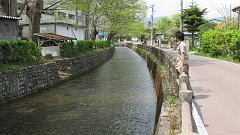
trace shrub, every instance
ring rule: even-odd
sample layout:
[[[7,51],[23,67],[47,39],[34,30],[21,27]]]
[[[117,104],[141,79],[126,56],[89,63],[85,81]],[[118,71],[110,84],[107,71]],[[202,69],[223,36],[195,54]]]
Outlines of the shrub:
[[[236,60],[240,61],[240,30],[230,30],[218,29],[214,29],[216,30],[211,30],[207,32],[205,32],[202,36],[202,45],[200,51],[206,53],[211,53],[212,55],[212,57],[224,56],[231,55],[234,60]]]
[[[110,41],[95,41],[95,48],[98,49],[109,47],[111,43]]]
[[[2,52],[3,62],[6,63],[16,63],[23,64],[32,63],[40,60],[41,55],[40,48],[38,45],[33,42],[29,41],[21,40],[23,41],[14,41],[0,40],[0,51]]]
[[[74,46],[74,43],[72,42],[64,42],[60,43],[60,50],[61,56],[66,57],[71,57],[77,55],[78,52],[77,51]]]
[[[77,41],[77,44],[76,42],[78,52],[82,52],[89,51],[93,50],[94,45],[94,41],[82,40],[81,41]]]
[[[82,41],[77,41],[75,45],[74,45],[73,41],[72,43],[66,42],[62,42],[60,46],[61,54],[61,56],[66,57],[73,57],[80,54],[85,52],[94,50],[95,49],[100,49],[110,47],[111,43],[112,42],[106,41],[94,41],[84,40],[80,40]]]
[[[225,43],[224,40],[224,35],[222,31],[223,30],[217,29],[215,30],[211,30],[207,32],[205,32],[202,36],[202,42],[201,51],[205,53],[212,53],[214,57],[215,56],[222,55],[224,52],[225,48],[224,43]]]

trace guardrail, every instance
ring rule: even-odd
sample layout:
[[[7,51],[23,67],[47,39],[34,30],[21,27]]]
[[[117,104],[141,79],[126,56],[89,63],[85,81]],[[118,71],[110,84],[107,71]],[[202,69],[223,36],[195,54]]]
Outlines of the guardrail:
[[[175,66],[176,64],[176,60],[177,56],[176,52],[172,51],[172,49],[164,49],[156,47],[149,46],[136,44],[131,44],[132,48],[138,48],[145,49],[145,50],[154,54],[165,68],[167,72],[168,77],[175,94],[180,99],[181,103],[181,121],[180,119],[181,126],[181,135],[198,135],[198,133],[193,132],[193,127],[192,108],[192,100],[193,94],[192,89],[189,78],[184,72],[180,76]]]

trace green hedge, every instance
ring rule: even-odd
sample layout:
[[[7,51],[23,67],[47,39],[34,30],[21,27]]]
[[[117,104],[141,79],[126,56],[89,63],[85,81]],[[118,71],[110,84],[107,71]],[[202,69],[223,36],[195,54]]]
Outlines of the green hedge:
[[[106,41],[95,41],[95,48],[103,48],[110,47],[110,42]]]
[[[71,57],[82,54],[82,53],[95,50],[110,47],[111,43],[112,42],[106,41],[96,41],[84,40],[80,40],[82,41],[77,41],[74,46],[74,43],[65,42],[61,43],[60,47],[61,51],[61,56],[66,57]]]
[[[232,30],[218,29],[214,29],[216,30],[211,30],[203,34],[202,37],[201,42],[202,40],[202,45],[200,49],[200,52],[209,53],[213,56],[212,57],[226,56],[230,56],[235,60],[240,61],[240,30]]]
[[[0,40],[0,50],[2,54],[2,58],[3,58],[1,61],[6,64],[10,63],[21,64],[27,64],[35,62],[40,60],[41,55],[40,48],[38,45],[33,42],[29,41],[21,40],[23,41],[14,41]]]
[[[77,41],[77,44],[76,42],[78,52],[82,52],[89,51],[93,50],[94,46],[94,41],[82,40],[81,41]]]
[[[78,52],[75,48],[74,50],[74,43],[72,42],[64,42],[60,43],[60,53],[62,57],[70,57],[75,56],[79,53]]]

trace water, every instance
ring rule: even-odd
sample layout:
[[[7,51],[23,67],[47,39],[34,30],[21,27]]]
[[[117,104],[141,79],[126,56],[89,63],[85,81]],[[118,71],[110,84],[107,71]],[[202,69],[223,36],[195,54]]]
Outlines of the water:
[[[116,48],[113,58],[100,67],[68,82],[35,95],[31,96],[6,104],[0,106],[0,134],[3,135],[73,135],[153,135],[155,114],[156,100],[151,76],[147,68],[146,63],[139,55],[127,48]]]

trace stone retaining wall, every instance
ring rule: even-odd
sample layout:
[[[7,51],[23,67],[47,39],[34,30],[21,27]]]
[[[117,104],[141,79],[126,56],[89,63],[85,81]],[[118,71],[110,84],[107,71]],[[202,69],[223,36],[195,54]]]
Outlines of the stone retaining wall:
[[[48,88],[57,84],[61,81],[60,80],[57,67],[55,63],[47,63],[45,64],[35,65],[27,67],[20,69],[9,70],[4,72],[0,72],[0,102],[5,102],[16,99],[39,92],[40,90]]]
[[[71,58],[65,58],[61,60],[57,60],[56,62],[59,69],[59,71],[67,73],[69,73],[75,76],[87,71],[94,68],[95,67],[99,65],[107,60],[113,56],[114,51],[114,47],[111,48],[104,51],[102,51],[98,53],[91,54],[87,54],[82,56]]]
[[[176,96],[180,98],[181,104],[181,131],[181,135],[198,135],[198,133],[193,132],[193,123],[194,123],[192,115],[192,109],[191,107],[193,94],[192,89],[188,76],[184,73],[183,72],[180,76],[175,67],[177,55],[175,52],[170,49],[166,49],[158,48],[150,46],[138,45],[134,44],[136,45],[130,45],[130,48],[140,48],[154,54],[165,68],[166,69],[169,80],[174,90]],[[159,114],[156,114],[156,120],[155,125],[157,125],[160,123],[156,123],[158,118],[159,118]],[[161,113],[161,111],[158,111],[158,109],[161,110],[161,108],[157,108],[157,111],[156,113]],[[163,107],[158,105],[157,105],[157,107]],[[149,68],[152,69],[152,67]],[[157,130],[156,127],[155,130]]]
[[[73,74],[69,78],[76,76],[93,68],[101,64],[112,57],[115,49],[113,46],[112,48],[98,52],[77,57],[71,58],[64,58],[63,60],[59,60],[51,62],[44,64],[35,65],[19,69],[15,69],[2,72],[0,72],[0,103],[6,102],[36,93],[42,90],[56,85],[62,82],[59,76],[59,71],[68,73]]]

